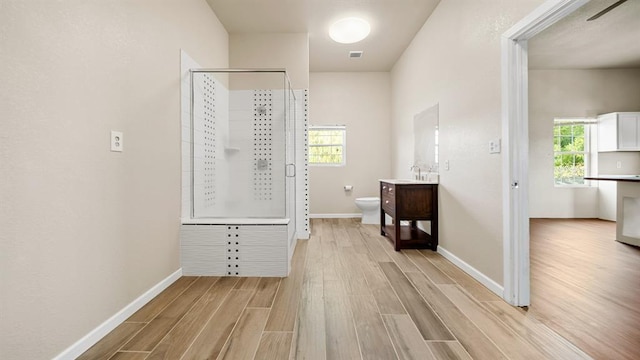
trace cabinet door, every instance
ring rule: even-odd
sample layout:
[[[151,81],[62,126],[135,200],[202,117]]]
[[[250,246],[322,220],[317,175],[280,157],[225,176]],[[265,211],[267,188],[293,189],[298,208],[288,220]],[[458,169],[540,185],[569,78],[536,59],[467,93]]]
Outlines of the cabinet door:
[[[638,115],[634,114],[619,114],[618,121],[618,150],[639,150],[638,141]]]
[[[602,152],[611,151],[616,151],[618,146],[617,141],[618,137],[617,130],[617,118],[616,114],[608,114],[603,116],[598,117],[598,122],[597,127],[598,131],[598,151]]]

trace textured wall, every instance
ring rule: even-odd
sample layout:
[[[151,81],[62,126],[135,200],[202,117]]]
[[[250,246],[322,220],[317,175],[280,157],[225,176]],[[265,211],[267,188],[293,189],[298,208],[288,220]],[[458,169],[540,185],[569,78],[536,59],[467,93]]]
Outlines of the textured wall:
[[[226,67],[228,63],[228,35],[204,0],[25,1],[3,0],[0,4],[0,196],[0,359],[49,359],[62,351],[163,279],[179,268],[180,163],[180,48],[184,49],[205,67]],[[109,130],[124,131],[124,153],[109,152]]]
[[[342,167],[310,166],[310,190],[311,214],[351,214],[360,212],[354,202],[356,197],[379,196],[378,179],[390,177],[390,102],[391,98],[390,87],[390,74],[386,72],[371,73],[310,73],[310,125],[346,125],[347,133],[346,166]],[[343,185],[353,185],[353,192],[344,192]]]
[[[502,158],[500,154],[489,154],[489,141],[501,138],[501,53],[500,42],[502,33],[541,4],[544,0],[484,0],[478,1],[449,0],[441,2],[394,67],[392,71],[392,122],[393,176],[401,178],[409,177],[413,158],[413,115],[438,102],[440,127],[440,245],[499,284],[503,283],[502,256],[502,187],[501,174]],[[444,170],[444,161],[449,161],[450,171]]]

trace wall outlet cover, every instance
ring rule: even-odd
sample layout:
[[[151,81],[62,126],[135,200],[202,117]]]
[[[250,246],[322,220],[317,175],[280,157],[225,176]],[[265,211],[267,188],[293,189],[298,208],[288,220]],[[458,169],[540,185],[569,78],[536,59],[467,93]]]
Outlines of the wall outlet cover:
[[[122,152],[123,150],[123,133],[118,131],[111,131],[111,151],[118,152]]]
[[[492,154],[500,153],[501,151],[501,139],[497,139],[490,141],[489,145],[490,149],[489,148],[489,153]]]

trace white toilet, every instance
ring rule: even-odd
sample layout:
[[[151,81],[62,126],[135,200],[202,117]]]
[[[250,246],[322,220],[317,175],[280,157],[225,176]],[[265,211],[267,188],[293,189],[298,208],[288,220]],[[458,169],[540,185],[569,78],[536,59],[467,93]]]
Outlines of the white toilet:
[[[362,224],[380,224],[380,198],[376,197],[363,197],[361,198],[356,198],[355,203],[358,208],[362,210]]]

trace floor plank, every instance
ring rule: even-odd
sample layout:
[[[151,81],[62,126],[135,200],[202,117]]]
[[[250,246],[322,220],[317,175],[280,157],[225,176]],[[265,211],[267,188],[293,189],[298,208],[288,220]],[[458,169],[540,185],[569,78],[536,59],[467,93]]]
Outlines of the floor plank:
[[[263,307],[270,308],[272,305],[281,280],[281,278],[269,277],[260,278],[256,288],[256,291],[249,303],[247,307]]]
[[[446,285],[437,285],[447,297],[502,350],[502,352],[512,359],[540,359],[546,357],[528,341],[522,338],[508,328],[480,304],[473,299],[457,285]]]
[[[507,358],[489,338],[463,313],[454,305],[452,301],[443,294],[441,290],[421,273],[408,273],[406,274],[422,295],[434,308],[436,312],[442,319],[458,340],[471,355],[475,359],[483,359],[490,360]]]
[[[407,250],[403,252],[407,255],[407,256],[428,278],[435,284],[456,284],[450,277],[445,274],[436,266],[417,250]]]
[[[326,340],[324,298],[322,248],[320,239],[315,238],[309,240],[307,252],[314,255],[308,258],[306,262],[301,293],[301,297],[298,314],[295,339],[292,351],[296,359],[326,359]]]
[[[237,282],[239,278],[231,277],[224,277],[219,279],[182,319],[163,339],[156,347],[146,360],[158,360],[163,359],[168,360],[181,358],[190,345],[200,332],[207,322],[227,297]]]
[[[382,270],[386,275],[408,313],[416,324],[420,332],[425,340],[454,340],[453,336],[445,326],[403,274],[395,263],[380,263]]]
[[[253,290],[257,288],[259,281],[260,283],[260,278],[256,277],[240,277],[235,287],[235,289],[246,290]]]
[[[440,270],[450,278],[452,279],[469,293],[474,296],[475,299],[479,301],[500,301],[502,299],[467,274],[455,265],[437,253],[430,250],[418,250]]]
[[[397,355],[400,360],[427,360],[436,359],[428,348],[422,336],[411,319],[408,315],[382,315],[385,324],[396,351]]]
[[[121,348],[122,350],[129,351],[152,351],[155,347],[178,322],[218,279],[214,277],[200,277],[187,289],[170,304],[164,309],[135,336]]]
[[[195,281],[196,281],[197,277],[181,277],[172,284],[166,289],[126,320],[132,322],[148,322],[150,321],[176,298]]]
[[[275,297],[265,331],[293,331],[296,314],[300,297],[300,292],[304,271],[304,265],[307,252],[307,246],[308,240],[299,240],[297,244],[295,252],[292,259],[291,269],[289,277],[281,279],[279,288]]]
[[[265,360],[288,359],[289,357],[292,339],[292,332],[263,332],[257,352],[254,360]]]
[[[381,314],[406,314],[406,310],[398,298],[391,285],[383,273],[378,264],[374,264],[373,262],[362,263],[364,271],[364,275],[373,296],[377,304]]]
[[[380,245],[389,256],[403,272],[415,272],[419,270],[413,262],[407,257],[403,251],[395,251],[390,241],[385,237],[377,237],[377,239]]]
[[[427,343],[430,350],[431,350],[437,359],[442,360],[472,360],[472,358],[458,342],[447,342],[431,341]]]
[[[263,330],[269,314],[269,309],[259,308],[247,308],[238,321],[230,337],[218,357],[218,359],[243,360],[252,360],[259,344]]]
[[[362,358],[367,359],[373,359],[388,360],[397,359],[397,356],[374,300],[372,296],[360,295],[350,295],[349,298],[351,306],[351,311],[353,315],[355,327]]]
[[[252,295],[252,291],[246,290],[231,290],[229,295],[220,306],[216,312],[207,323],[195,340],[181,359],[187,360],[190,359],[216,359],[219,354]]]
[[[513,307],[502,301],[483,302],[484,307],[500,320],[514,332],[527,339],[549,359],[569,360],[574,359],[591,359],[588,355],[582,351],[565,339],[553,331],[530,314]]]
[[[353,316],[350,310],[349,301],[340,281],[324,279],[324,300],[325,318],[326,340],[326,351],[327,359],[361,359],[357,337],[354,326]]]
[[[144,327],[147,323],[124,322],[108,334],[100,341],[90,348],[76,359],[79,360],[108,359],[125,343],[130,339]]]
[[[118,352],[112,356],[109,360],[145,360],[149,354],[149,352]]]

